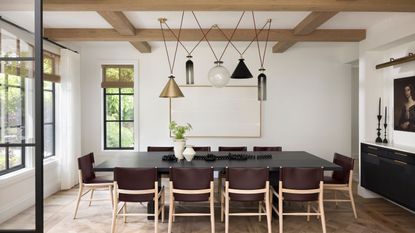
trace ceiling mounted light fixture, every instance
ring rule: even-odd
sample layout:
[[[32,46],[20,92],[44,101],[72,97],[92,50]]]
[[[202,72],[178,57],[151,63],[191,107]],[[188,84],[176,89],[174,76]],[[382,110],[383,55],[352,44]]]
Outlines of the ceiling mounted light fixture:
[[[226,86],[230,80],[230,74],[228,70],[223,66],[222,67],[223,62],[221,61],[215,61],[215,66],[209,70],[208,75],[208,79],[210,83],[211,83],[213,87],[217,87],[218,88]]]
[[[164,98],[173,98],[184,97],[184,95],[177,84],[174,79],[175,77],[172,75],[170,75],[167,83],[163,89],[159,97]]]
[[[245,63],[243,58],[239,59],[239,62],[237,66],[231,76],[232,79],[246,79],[253,78],[253,76],[248,68]]]
[[[164,45],[170,70],[171,75],[170,73],[169,79],[167,83],[163,89],[159,97],[162,98],[173,98],[184,97],[184,95],[177,84],[174,79],[175,78],[173,74],[174,66],[176,58],[179,41],[180,36],[183,22],[184,12],[184,10],[182,14],[180,28],[178,34],[173,61],[173,63],[170,62],[170,59],[167,46],[163,28],[163,23],[164,25],[167,20],[166,18],[159,18],[160,25],[163,38]]]

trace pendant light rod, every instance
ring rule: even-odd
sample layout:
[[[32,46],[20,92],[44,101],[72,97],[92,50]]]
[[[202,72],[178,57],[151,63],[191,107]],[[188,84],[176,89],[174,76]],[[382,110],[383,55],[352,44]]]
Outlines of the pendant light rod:
[[[208,43],[209,47],[211,50],[216,60],[216,61],[220,61],[219,60],[209,41],[206,36],[208,34],[204,32],[199,21],[196,16],[196,15],[193,10],[192,12],[193,16],[194,16],[195,20],[197,23],[200,30],[203,35],[203,37],[206,41]],[[212,25],[211,29],[213,27]]]
[[[257,31],[256,24],[255,16],[254,11],[252,11],[252,15],[255,32],[256,36],[256,40],[257,44],[258,52],[260,63],[260,71],[264,71],[265,70],[263,67],[265,59],[266,51],[269,38],[269,35],[271,27],[272,20],[270,19],[268,19],[267,24],[268,24],[268,28],[267,33],[266,40],[264,48],[264,52],[261,58],[261,51],[258,38],[259,34]],[[266,25],[265,23],[264,27]],[[264,28],[263,26],[262,30]]]
[[[247,50],[252,44],[256,39],[257,41],[260,34],[265,28],[269,22],[267,21],[259,31],[259,33],[257,34],[255,34],[254,38],[253,38],[243,52],[240,52],[240,51],[231,40],[231,39],[227,37],[227,36],[221,28],[217,25],[215,25],[222,34],[227,40],[235,49],[240,55],[242,57]]]
[[[168,49],[167,46],[163,25],[164,24],[166,23],[167,19],[165,18],[159,18],[160,26],[163,39],[164,45],[166,52],[168,63],[169,63],[170,73],[173,74],[174,66],[177,55],[178,46],[179,42],[179,38],[180,38],[183,21],[184,16],[184,12],[183,10],[182,14],[180,26],[176,44],[175,49],[173,61],[173,63],[171,63],[171,62]]]
[[[220,60],[221,60],[225,53],[225,52],[227,49],[230,43],[231,42],[236,31],[239,26],[240,23],[245,13],[245,11],[243,11],[236,26],[231,35],[230,40],[229,38],[228,42],[225,47],[219,59]]]

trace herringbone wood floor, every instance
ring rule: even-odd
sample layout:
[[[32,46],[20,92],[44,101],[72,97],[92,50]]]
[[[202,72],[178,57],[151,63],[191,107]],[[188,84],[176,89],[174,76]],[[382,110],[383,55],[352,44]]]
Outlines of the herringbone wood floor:
[[[325,203],[325,209],[327,221],[327,232],[334,233],[415,233],[415,215],[382,199],[364,199],[355,195],[358,214],[358,219],[354,220],[349,203],[342,203],[336,208],[334,203]],[[81,202],[78,218],[73,221],[72,216],[77,192],[76,188],[66,191],[62,191],[46,199],[45,204],[45,231],[50,233],[81,232],[110,232],[111,218],[111,206],[109,201],[93,202],[92,206],[88,208],[88,202]],[[173,233],[184,232],[189,233],[210,232],[209,217],[177,217],[173,227]],[[290,217],[284,217],[284,233],[307,233],[322,232],[319,220],[313,217],[309,223],[305,217]],[[240,233],[247,232],[251,233],[258,232],[266,232],[266,224],[263,220],[260,224],[257,217],[230,217],[230,232]],[[122,218],[117,222],[117,233],[138,232],[147,233],[154,232],[153,223],[144,217],[129,217],[126,224],[122,223]],[[30,208],[12,219],[0,225],[0,229],[23,228],[31,228],[34,224],[34,209]],[[177,209],[177,212],[190,210],[208,211],[207,206],[200,202],[197,206],[187,204]],[[224,224],[220,222],[219,204],[216,209],[216,232],[224,232]],[[231,210],[251,209],[258,205],[242,205],[233,203]],[[137,204],[129,206],[129,211],[139,211],[144,212],[146,209],[144,205]],[[293,203],[287,203],[284,208],[295,210],[303,209],[303,206]],[[97,198],[108,197],[108,191],[96,192]],[[167,232],[167,223],[160,223],[159,232]],[[273,232],[278,232],[278,220],[273,218]],[[325,196],[331,196],[328,192]]]

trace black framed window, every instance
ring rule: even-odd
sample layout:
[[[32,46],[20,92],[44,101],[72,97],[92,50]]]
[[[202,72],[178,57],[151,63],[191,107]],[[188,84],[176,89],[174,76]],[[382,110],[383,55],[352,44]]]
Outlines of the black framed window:
[[[44,137],[44,158],[48,158],[55,155],[55,150],[56,146],[55,141],[56,136],[55,129],[55,83],[48,81],[44,81]]]
[[[134,150],[134,90],[133,86],[134,68],[132,65],[112,65],[110,66],[103,66],[103,84],[102,84],[104,95],[104,150]]]

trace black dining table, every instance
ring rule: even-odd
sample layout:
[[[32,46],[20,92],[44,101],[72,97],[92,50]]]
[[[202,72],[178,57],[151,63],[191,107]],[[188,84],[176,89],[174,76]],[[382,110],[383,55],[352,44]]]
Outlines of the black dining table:
[[[138,168],[142,168],[157,167],[159,174],[168,173],[170,167],[197,168],[213,167],[214,171],[223,171],[227,167],[251,168],[260,167],[269,167],[270,171],[270,182],[273,186],[278,180],[278,171],[280,167],[296,167],[313,168],[322,167],[328,171],[342,170],[342,167],[331,162],[323,159],[317,156],[304,151],[268,151],[254,152],[250,151],[246,152],[216,152],[197,152],[196,155],[200,157],[189,162],[184,159],[179,161],[167,161],[163,160],[163,156],[173,157],[173,152],[138,152],[134,154],[116,156],[97,165],[94,169],[97,172],[112,172],[115,167]],[[217,159],[213,161],[207,161],[202,158],[208,154],[213,155]],[[147,208],[148,213],[154,213],[154,207],[153,203],[148,203]],[[227,155],[235,158],[231,160],[225,159]],[[240,160],[244,157],[248,158],[245,160]],[[148,217],[149,220],[154,217]]]

